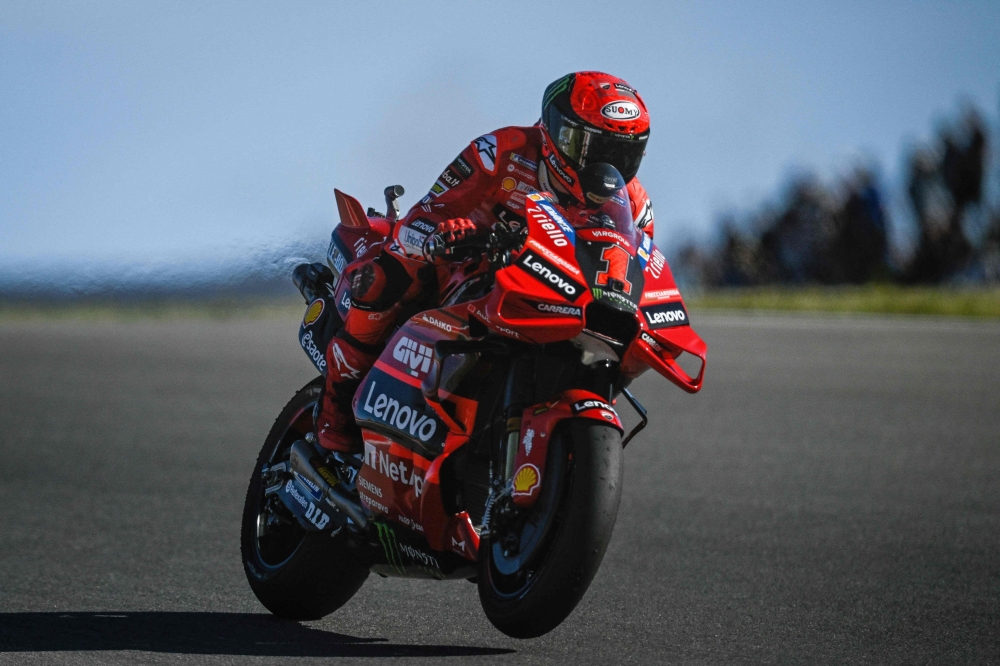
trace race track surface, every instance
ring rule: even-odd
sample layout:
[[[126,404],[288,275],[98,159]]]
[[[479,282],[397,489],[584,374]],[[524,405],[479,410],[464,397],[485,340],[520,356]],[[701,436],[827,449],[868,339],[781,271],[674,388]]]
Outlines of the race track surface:
[[[348,605],[323,621],[301,624],[276,621],[254,600],[241,569],[238,534],[245,486],[264,436],[283,403],[314,374],[295,337],[297,322],[278,319],[117,323],[57,321],[0,325],[0,664],[153,663],[372,663],[372,657],[402,657],[421,663],[936,663],[1000,663],[1000,325],[921,319],[694,315],[694,323],[711,348],[704,392],[691,397],[657,376],[646,375],[633,386],[652,414],[651,426],[626,451],[625,490],[612,544],[594,584],[576,611],[554,633],[532,641],[511,641],[493,629],[479,608],[475,585],[371,578]]]

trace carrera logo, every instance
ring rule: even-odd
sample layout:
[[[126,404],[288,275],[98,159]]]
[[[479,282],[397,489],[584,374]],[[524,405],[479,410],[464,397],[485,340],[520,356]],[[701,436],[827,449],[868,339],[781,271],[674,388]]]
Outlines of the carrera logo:
[[[532,304],[536,309],[541,312],[570,316],[578,318],[582,316],[582,308],[576,306],[562,305],[539,302],[527,301]]]
[[[584,411],[595,409],[601,409],[609,411],[614,411],[612,406],[602,400],[596,399],[589,399],[576,402],[571,407],[573,414],[578,414]]]
[[[436,420],[407,405],[401,405],[397,399],[388,397],[382,392],[372,400],[377,383],[373,381],[362,408],[366,412],[382,422],[409,434],[423,442],[429,442],[437,430],[438,424]]]
[[[432,356],[432,352],[431,348],[403,336],[396,345],[393,351],[393,358],[409,368],[410,374],[416,377],[421,373],[426,373],[430,366]]]
[[[660,353],[663,349],[662,347],[654,338],[644,331],[640,331],[640,338],[650,346],[654,350]]]
[[[601,109],[601,115],[607,118],[615,120],[629,120],[634,119],[640,116],[641,112],[637,104],[630,101],[622,100],[609,103]]]
[[[678,302],[674,302],[655,306],[644,307],[640,308],[646,320],[647,325],[652,329],[656,329],[689,324],[688,319],[683,303]]]
[[[579,284],[558,268],[532,251],[525,251],[518,260],[518,265],[551,289],[572,302],[576,300],[584,290],[583,286]]]

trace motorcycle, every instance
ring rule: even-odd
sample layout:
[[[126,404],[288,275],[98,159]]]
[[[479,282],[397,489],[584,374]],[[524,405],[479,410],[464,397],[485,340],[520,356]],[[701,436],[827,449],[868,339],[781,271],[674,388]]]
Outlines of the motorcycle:
[[[262,604],[277,616],[302,620],[319,619],[346,603],[370,575],[471,581],[477,585],[482,608],[492,624],[509,637],[538,637],[559,625],[581,600],[601,564],[616,520],[622,487],[623,449],[647,423],[646,412],[627,385],[650,367],[691,394],[702,387],[707,346],[689,325],[687,312],[664,256],[632,220],[627,190],[618,175],[598,208],[573,222],[550,194],[535,192],[524,195],[524,218],[507,217],[486,233],[449,244],[430,230],[419,239],[427,256],[451,258],[439,271],[437,301],[419,303],[398,318],[396,331],[354,395],[353,410],[363,436],[363,452],[353,456],[325,451],[315,443],[315,417],[327,367],[323,351],[351,305],[346,278],[353,263],[391,243],[401,186],[386,188],[387,217],[336,190],[340,222],[333,232],[326,264],[299,265],[293,277],[309,304],[299,332],[300,344],[321,374],[297,392],[279,415],[267,437],[250,480],[241,529],[242,558],[249,585]],[[616,409],[621,397],[639,414],[639,423],[627,434]],[[692,377],[677,360],[684,352],[700,359],[700,370]]]

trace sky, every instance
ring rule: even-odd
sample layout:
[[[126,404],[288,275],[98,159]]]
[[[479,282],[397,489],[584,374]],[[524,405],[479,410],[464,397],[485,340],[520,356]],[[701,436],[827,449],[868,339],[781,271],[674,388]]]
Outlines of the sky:
[[[881,163],[887,184],[899,179],[900,155],[911,142],[928,138],[939,119],[954,115],[963,100],[976,104],[995,124],[1000,94],[1000,2],[564,2],[346,3],[332,2],[77,2],[0,0],[0,271],[61,264],[161,265],[231,261],[306,238],[326,237],[336,220],[334,186],[380,209],[385,185],[405,185],[404,208],[413,204],[468,141],[497,127],[535,123],[546,84],[572,70],[596,69],[619,75],[639,90],[651,112],[652,134],[640,176],[656,207],[657,241],[662,247],[707,230],[717,215],[727,209],[752,207],[775,192],[793,170],[808,169],[830,178],[861,158]]]

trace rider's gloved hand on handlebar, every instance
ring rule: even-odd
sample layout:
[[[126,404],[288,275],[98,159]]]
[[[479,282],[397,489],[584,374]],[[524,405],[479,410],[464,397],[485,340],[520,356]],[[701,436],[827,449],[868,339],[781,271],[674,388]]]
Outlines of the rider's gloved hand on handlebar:
[[[470,219],[464,218],[457,218],[444,221],[438,224],[435,233],[439,235],[448,243],[454,243],[462,240],[468,236],[476,235],[477,226]]]

